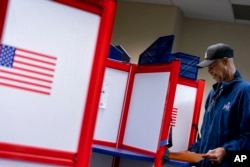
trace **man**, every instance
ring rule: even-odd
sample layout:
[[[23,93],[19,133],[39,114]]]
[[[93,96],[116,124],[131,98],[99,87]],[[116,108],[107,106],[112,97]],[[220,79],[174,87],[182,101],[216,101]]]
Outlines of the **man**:
[[[201,129],[201,138],[190,147],[188,151],[205,154],[202,161],[199,162],[199,166],[204,167],[217,166],[226,167],[230,166],[230,154],[236,152],[250,151],[250,84],[242,78],[239,72],[236,68],[233,59],[234,55],[233,50],[230,46],[219,42],[218,44],[212,45],[207,48],[204,60],[197,65],[200,68],[207,67],[209,73],[216,82],[213,86],[207,98],[205,105],[205,112]]]

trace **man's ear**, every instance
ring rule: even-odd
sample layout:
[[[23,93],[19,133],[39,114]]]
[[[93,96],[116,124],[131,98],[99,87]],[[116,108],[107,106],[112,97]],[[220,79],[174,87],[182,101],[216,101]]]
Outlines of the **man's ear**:
[[[227,57],[223,57],[222,61],[225,66],[229,61]]]

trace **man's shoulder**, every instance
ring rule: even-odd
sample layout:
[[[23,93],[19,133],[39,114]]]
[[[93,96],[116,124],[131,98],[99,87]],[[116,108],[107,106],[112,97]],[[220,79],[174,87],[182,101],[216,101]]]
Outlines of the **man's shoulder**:
[[[244,79],[240,79],[238,80],[234,80],[236,81],[232,83],[235,83],[232,85],[237,86],[248,88],[250,88],[250,82]]]
[[[241,81],[240,79],[239,85],[246,88],[250,88],[250,82],[244,79],[242,79]]]
[[[242,79],[243,80],[238,81],[233,88],[233,91],[236,91],[237,93],[238,94],[246,96],[250,98],[250,82],[247,81]]]

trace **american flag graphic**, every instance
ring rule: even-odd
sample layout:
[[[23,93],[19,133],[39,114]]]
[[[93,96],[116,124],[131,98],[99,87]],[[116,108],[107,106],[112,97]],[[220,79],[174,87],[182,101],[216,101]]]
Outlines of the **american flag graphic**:
[[[57,58],[56,57],[38,53],[22,49],[7,45],[0,44],[0,86],[5,86],[18,89],[39,93],[47,95],[50,95],[51,92],[54,75]]]
[[[176,125],[177,113],[178,109],[177,108],[173,108],[172,112],[171,117],[170,125],[174,127]]]

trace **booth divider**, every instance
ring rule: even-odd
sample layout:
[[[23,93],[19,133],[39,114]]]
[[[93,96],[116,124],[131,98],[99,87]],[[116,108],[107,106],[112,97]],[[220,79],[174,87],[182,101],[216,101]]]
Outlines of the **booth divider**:
[[[83,0],[50,0],[44,1],[22,0],[1,0],[0,5],[0,80],[0,98],[2,102],[0,120],[0,166],[25,166],[58,167],[60,166],[85,167],[89,166],[92,152],[92,144],[100,94],[113,26],[116,4],[115,0],[99,0],[95,1]],[[46,94],[40,93],[46,89]],[[46,59],[53,58],[53,62]]]
[[[172,149],[177,152],[180,149],[186,149],[190,144],[196,140],[197,130],[193,125],[198,125],[200,110],[204,87],[204,80],[195,80],[179,77],[180,61],[176,59],[170,63],[150,65],[139,65],[121,62],[109,59],[107,63],[105,76],[106,82],[109,81],[108,85],[113,88],[105,88],[110,96],[106,97],[107,107],[103,113],[99,107],[99,116],[105,114],[120,117],[115,118],[116,122],[114,125],[114,118],[109,117],[109,121],[103,122],[101,124],[97,122],[96,136],[100,133],[105,133],[105,135],[114,135],[111,130],[116,126],[115,136],[112,141],[107,141],[104,137],[94,138],[93,152],[95,152],[114,156],[114,167],[119,166],[119,158],[122,157],[153,162],[155,167],[161,167],[162,157],[166,149],[166,145],[168,141],[170,126],[173,126],[173,139],[174,145]],[[119,103],[119,107],[113,110],[108,109]],[[171,161],[170,164],[177,164],[179,161]],[[111,75],[110,71],[114,71],[115,75]],[[111,95],[116,93],[119,94],[114,97]],[[185,121],[188,125],[182,126]],[[172,116],[176,110],[175,117]],[[116,120],[120,120],[119,124]],[[113,122],[112,126],[109,122]],[[182,138],[181,142],[178,138]],[[105,83],[104,78],[103,88]],[[119,114],[114,114],[119,111]],[[187,120],[180,120],[184,118]]]

